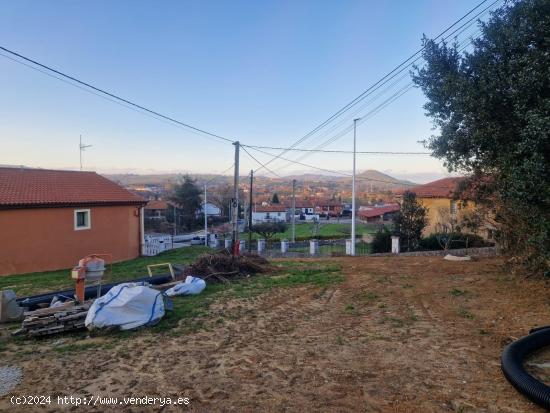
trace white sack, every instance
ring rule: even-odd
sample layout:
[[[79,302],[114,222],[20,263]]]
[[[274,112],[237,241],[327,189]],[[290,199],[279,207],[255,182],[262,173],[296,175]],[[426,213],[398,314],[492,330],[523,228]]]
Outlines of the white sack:
[[[446,254],[444,258],[445,260],[454,261],[470,261],[472,257],[468,256],[455,256],[450,254]]]
[[[191,276],[187,276],[185,282],[179,283],[173,287],[165,291],[165,295],[169,296],[184,295],[194,295],[198,294],[202,292],[206,286],[206,284],[204,280],[200,278]]]
[[[124,283],[111,288],[107,294],[95,300],[88,312],[84,325],[90,329],[112,326],[119,326],[121,330],[125,330],[135,328],[144,325],[154,324],[164,316],[165,311],[162,293],[158,291],[138,283]]]

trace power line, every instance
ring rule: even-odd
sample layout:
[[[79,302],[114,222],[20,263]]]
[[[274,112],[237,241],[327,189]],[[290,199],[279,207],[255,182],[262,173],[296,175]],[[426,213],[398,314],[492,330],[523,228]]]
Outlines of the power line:
[[[244,146],[245,145],[241,145],[241,147],[249,157],[250,157],[257,163],[262,167],[266,169],[269,172],[280,178],[282,178],[282,176],[274,172],[266,166],[250,153]]]
[[[308,164],[303,163],[298,161],[294,161],[286,158],[281,157],[279,158],[289,162],[313,169],[334,174],[340,175],[344,177],[352,177],[352,174],[350,174],[334,170],[323,168]],[[356,177],[356,179],[372,182],[378,182],[383,183],[396,184],[396,182],[371,178]],[[269,153],[257,148],[249,147],[249,148],[268,155],[273,155]],[[417,186],[417,184],[411,184],[401,183],[401,185],[406,186]]]
[[[10,54],[56,74],[66,79],[68,79],[80,85],[84,86],[109,97],[164,119],[200,133],[228,142],[233,143],[235,139],[230,139],[191,125],[183,122],[154,110],[148,108],[121,97],[115,94],[78,79],[73,76],[69,75],[16,52],[1,46],[0,49]]]
[[[330,153],[335,153],[350,154],[354,151],[346,150],[334,150],[312,149],[295,148],[275,147],[269,146],[247,145],[240,145],[246,147],[253,149],[281,150],[286,150],[300,152]],[[431,152],[410,152],[388,151],[356,151],[356,154],[363,154],[386,155],[431,155]]]
[[[401,73],[422,57],[420,55],[417,59],[413,59],[424,51],[425,45],[423,47],[406,59],[359,95],[311,131],[294,143],[288,148],[293,148],[300,144],[322,128],[368,96]],[[459,19],[433,39],[436,40],[441,37],[489,0],[483,0]],[[501,0],[495,0],[488,6],[444,38],[446,40],[483,14]],[[280,157],[272,155],[272,159],[264,164],[267,165]],[[283,155],[288,151],[284,150],[278,155]]]
[[[410,90],[414,87],[414,83],[411,81],[391,96],[370,111],[363,115],[358,123],[361,124],[374,116]],[[315,152],[319,151],[347,134],[353,129],[353,125],[348,125],[348,126],[335,135],[318,145],[312,150],[301,149],[305,152],[310,152],[304,154],[296,159],[294,160],[300,161],[306,158]],[[459,45],[459,51],[464,50],[469,44],[471,42],[469,38],[463,40]],[[291,164],[288,163],[276,169],[277,171],[287,167]],[[482,31],[478,30],[470,34],[475,37]],[[288,150],[295,150],[292,148],[288,148]],[[275,157],[278,155],[271,155]],[[354,114],[358,113],[357,110]]]

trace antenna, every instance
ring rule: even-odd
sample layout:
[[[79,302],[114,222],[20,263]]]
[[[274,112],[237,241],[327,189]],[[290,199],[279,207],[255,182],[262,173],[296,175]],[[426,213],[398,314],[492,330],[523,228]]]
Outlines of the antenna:
[[[82,152],[87,148],[91,147],[93,145],[87,145],[82,143],[82,135],[80,135],[79,147],[80,163],[80,169],[82,172]]]

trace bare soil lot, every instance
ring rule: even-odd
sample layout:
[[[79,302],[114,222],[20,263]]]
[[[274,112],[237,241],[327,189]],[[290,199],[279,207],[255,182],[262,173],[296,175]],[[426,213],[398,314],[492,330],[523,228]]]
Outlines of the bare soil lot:
[[[493,258],[470,262],[448,262],[439,257],[368,258],[363,257],[278,262],[282,267],[298,269],[325,268],[333,282],[272,286],[261,290],[234,289],[231,294],[221,291],[212,296],[209,305],[191,319],[182,319],[175,328],[101,335],[88,338],[85,334],[6,344],[0,355],[2,365],[23,367],[23,381],[8,395],[0,398],[0,411],[66,411],[58,405],[14,409],[9,400],[12,395],[49,395],[154,396],[189,397],[191,401],[188,407],[101,406],[94,409],[79,406],[71,411],[159,411],[312,412],[535,412],[542,411],[519,395],[502,377],[499,359],[502,347],[513,338],[522,336],[533,326],[549,324],[550,302],[546,282],[508,274],[502,259]]]

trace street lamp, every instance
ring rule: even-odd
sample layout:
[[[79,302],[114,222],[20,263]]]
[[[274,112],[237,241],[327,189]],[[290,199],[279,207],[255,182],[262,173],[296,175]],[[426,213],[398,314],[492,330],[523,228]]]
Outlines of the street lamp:
[[[353,163],[352,186],[352,212],[351,235],[351,255],[354,256],[356,255],[356,204],[355,186],[356,166],[356,132],[357,122],[362,118],[357,118],[353,120],[354,124],[353,145]]]

